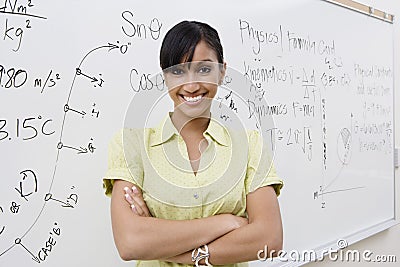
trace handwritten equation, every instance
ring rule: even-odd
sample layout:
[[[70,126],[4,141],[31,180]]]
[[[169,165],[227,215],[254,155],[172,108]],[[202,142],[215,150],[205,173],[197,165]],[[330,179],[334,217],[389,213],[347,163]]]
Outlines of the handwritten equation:
[[[0,30],[3,34],[1,40],[6,43],[10,44],[10,49],[14,52],[19,52],[22,46],[23,46],[24,36],[33,30],[36,26],[36,22],[39,20],[46,20],[47,18],[43,16],[39,15],[35,13],[36,4],[36,0],[29,0],[25,1],[17,0],[12,1],[8,0],[5,0],[0,8],[0,14],[3,19],[3,27],[0,26]],[[18,18],[23,18],[22,20]]]

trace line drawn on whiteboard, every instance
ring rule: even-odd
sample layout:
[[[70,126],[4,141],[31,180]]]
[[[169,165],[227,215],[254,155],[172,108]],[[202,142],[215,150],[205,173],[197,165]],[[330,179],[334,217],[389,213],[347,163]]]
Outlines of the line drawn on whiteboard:
[[[76,68],[76,75],[80,76],[80,75],[87,78],[92,82],[90,83],[94,83],[94,87],[96,87],[96,85],[100,87],[104,86],[103,85],[104,80],[101,78],[102,74],[100,73],[97,79],[95,76],[91,76],[82,72],[83,71],[79,68]]]
[[[62,204],[62,207],[74,208],[74,206],[70,204],[69,200],[64,201],[54,198],[52,194],[51,193],[47,193],[45,196],[44,200],[47,202],[48,201],[52,200],[58,202]],[[76,199],[75,205],[77,202],[77,200],[78,198],[76,194],[71,194],[68,198],[68,199],[72,199],[71,196],[74,195],[77,197],[75,198],[74,196],[74,200]]]
[[[67,104],[65,104],[64,107],[64,112],[66,112],[71,111],[79,114],[82,115],[83,118],[86,114],[86,112],[82,110],[83,111],[74,110],[76,109],[70,108],[71,107]]]
[[[326,192],[318,193],[318,196],[328,194],[340,192],[349,191],[358,189],[362,189],[366,187],[362,186],[359,186],[357,187],[347,188],[334,190]]]
[[[21,245],[19,246],[23,247],[23,249],[31,255],[33,259],[36,259],[34,260],[38,261],[37,257],[23,244],[21,238],[17,238],[15,241],[16,246],[17,245]]]
[[[77,114],[83,117],[87,114],[85,111],[71,108],[69,104],[77,77],[81,77],[89,80],[94,87],[101,87],[104,83],[102,75],[94,76],[89,75],[82,69],[82,65],[89,56],[96,51],[105,50],[108,52],[118,49],[121,54],[125,54],[128,50],[130,44],[121,44],[117,41],[118,45],[110,43],[95,48],[87,52],[76,69],[68,94],[67,100],[63,107],[64,112],[61,127],[59,140],[57,144],[57,149],[56,158],[49,188],[43,199],[43,204],[33,222],[23,234],[14,240],[12,245],[0,253],[0,257],[18,245],[22,247],[30,255],[32,259],[38,263],[44,262],[51,251],[50,247],[54,247],[56,242],[53,236],[60,236],[60,229],[55,222],[55,226],[50,233],[50,237],[36,255],[22,243],[23,240],[38,222],[48,202],[59,203],[61,208],[75,208],[78,203],[79,196],[74,192],[68,194],[66,198],[55,196],[52,192],[53,185],[57,174],[57,168],[61,150],[65,149],[77,151],[77,154],[86,154],[94,153],[96,148],[92,137],[86,145],[81,146],[67,145],[63,142],[63,134],[66,124],[67,114]],[[30,169],[19,172],[22,176],[20,184],[15,189],[26,202],[29,196],[38,191],[38,184],[37,173]],[[43,91],[50,79],[59,79],[59,74],[54,75],[51,69],[43,86],[41,82],[35,80],[35,85],[41,87]],[[21,205],[13,200],[10,207],[10,212],[14,213],[18,213]],[[96,103],[90,104],[90,112],[94,117],[98,117],[100,112],[96,107]],[[49,133],[43,130],[47,123],[53,121],[50,119],[45,122],[41,128],[44,135]],[[6,231],[6,225],[0,227],[0,235]],[[3,207],[0,207],[0,214],[4,214]],[[73,185],[70,190],[77,189]],[[2,128],[5,128],[6,122],[4,122]],[[8,134],[2,130],[3,135]],[[19,123],[19,119],[17,119],[17,124]],[[54,131],[49,134],[54,134]]]

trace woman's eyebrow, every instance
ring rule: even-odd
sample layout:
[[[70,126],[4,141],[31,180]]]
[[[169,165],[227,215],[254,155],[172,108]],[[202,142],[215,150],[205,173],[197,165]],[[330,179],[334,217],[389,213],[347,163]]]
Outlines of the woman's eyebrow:
[[[200,65],[206,62],[209,63],[213,63],[217,64],[218,63],[211,59],[206,58],[208,59],[205,59],[191,62],[196,65],[194,66]]]
[[[207,62],[217,63],[216,61],[209,58],[205,58],[207,59],[203,59],[194,61],[187,62],[182,64],[196,63]]]
[[[210,62],[215,62],[211,59],[207,59],[209,58],[201,60],[199,61],[201,62],[205,62],[203,61]]]

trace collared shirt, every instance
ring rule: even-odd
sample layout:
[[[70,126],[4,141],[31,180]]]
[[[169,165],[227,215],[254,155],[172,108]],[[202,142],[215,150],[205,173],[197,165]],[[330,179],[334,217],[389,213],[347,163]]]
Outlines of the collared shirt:
[[[192,169],[184,140],[172,123],[170,116],[166,117],[156,128],[136,129],[122,129],[110,142],[109,149],[108,170],[103,180],[106,195],[111,195],[114,180],[119,179],[125,180],[133,183],[142,189],[144,199],[153,217],[177,220],[193,219],[212,216],[218,214],[229,213],[239,216],[246,216],[246,195],[262,186],[272,185],[278,196],[283,183],[278,177],[272,163],[271,157],[263,147],[263,140],[257,131],[248,131],[228,129],[211,118],[207,130],[202,134],[208,143],[207,148],[202,152],[199,166],[196,176]],[[179,264],[157,261],[138,261],[137,266],[186,266]],[[225,266],[248,266],[245,263]]]

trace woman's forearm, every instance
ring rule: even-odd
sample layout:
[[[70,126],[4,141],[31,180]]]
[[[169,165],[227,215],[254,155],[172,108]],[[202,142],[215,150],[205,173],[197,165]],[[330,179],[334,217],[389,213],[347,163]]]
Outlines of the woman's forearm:
[[[125,260],[153,260],[177,255],[210,242],[234,229],[234,225],[229,222],[228,215],[219,215],[201,219],[176,221],[160,219],[148,217],[131,216],[135,218],[125,218],[131,223],[122,223],[125,225],[119,227],[115,226],[114,235],[117,246],[121,252],[121,257]],[[129,227],[133,230],[128,231]]]
[[[243,222],[238,218],[230,214],[223,214],[210,217],[191,220],[168,220],[149,217],[144,217],[138,216],[132,213],[124,198],[123,189],[126,185],[131,187],[131,184],[123,181],[115,181],[114,186],[111,207],[112,224],[115,243],[122,259],[127,260],[149,260],[166,258],[181,254],[200,246],[211,242],[221,236],[243,225]]]
[[[279,208],[275,193],[271,187],[265,187],[259,189],[255,192],[248,195],[247,202],[249,220],[249,224],[245,225],[222,236],[207,245],[210,253],[209,262],[214,265],[220,265],[251,261],[258,259],[258,251],[268,248],[259,256],[265,257],[276,256],[278,251],[282,249],[283,232]],[[192,263],[191,258],[191,251],[179,255],[165,260],[167,261],[188,264]],[[272,249],[276,252],[272,254]]]
[[[210,253],[210,262],[214,265],[219,265],[258,260],[258,251],[266,249],[269,250],[262,254],[270,258],[272,250],[275,250],[274,257],[278,251],[282,249],[282,239],[275,234],[268,234],[268,231],[262,225],[258,225],[253,223],[231,232],[212,242],[208,245]]]
[[[253,223],[232,231],[208,244],[210,255],[209,261],[214,265],[234,264],[234,263],[251,261],[257,259],[258,251],[267,247],[269,251],[265,251],[261,256],[267,255],[269,258],[271,250],[275,250],[277,253],[281,248],[282,244],[280,239],[274,238],[274,234],[269,237],[261,233],[266,230],[262,226]],[[193,264],[191,257],[191,251],[189,251],[179,255],[164,260],[166,261],[187,264]]]

